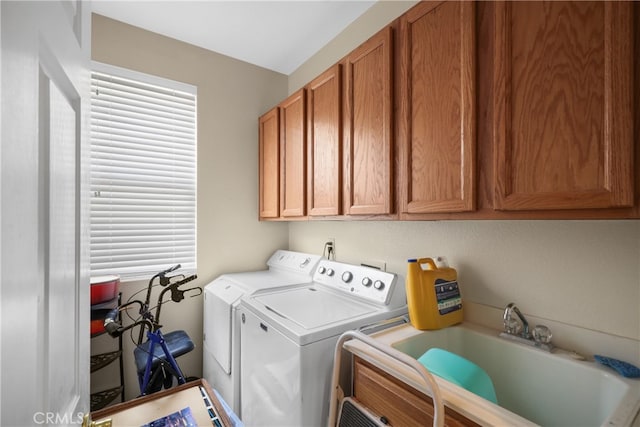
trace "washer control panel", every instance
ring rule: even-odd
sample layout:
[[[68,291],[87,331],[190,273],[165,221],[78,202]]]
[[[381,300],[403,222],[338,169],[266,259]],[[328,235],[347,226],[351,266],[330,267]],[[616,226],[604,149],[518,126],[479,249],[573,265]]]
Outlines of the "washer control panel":
[[[395,274],[378,270],[374,268],[342,263],[323,259],[319,263],[313,278],[314,281],[338,290],[349,293],[368,300],[381,304],[388,304],[391,295],[397,279]]]
[[[269,268],[299,273],[311,276],[322,256],[284,250],[277,250],[270,258],[267,262]]]

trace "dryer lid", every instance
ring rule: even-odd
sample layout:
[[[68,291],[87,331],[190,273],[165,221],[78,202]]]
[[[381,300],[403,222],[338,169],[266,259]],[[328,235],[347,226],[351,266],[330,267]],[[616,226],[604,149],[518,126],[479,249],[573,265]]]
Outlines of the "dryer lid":
[[[348,298],[312,286],[308,287],[297,288],[254,296],[255,300],[265,306],[265,308],[279,316],[287,319],[308,330],[327,326],[378,311],[377,307]]]

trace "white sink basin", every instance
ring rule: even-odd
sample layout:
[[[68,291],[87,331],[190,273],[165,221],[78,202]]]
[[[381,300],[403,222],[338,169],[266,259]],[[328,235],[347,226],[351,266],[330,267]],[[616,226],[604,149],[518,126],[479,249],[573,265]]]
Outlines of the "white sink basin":
[[[484,425],[534,425],[571,427],[640,425],[636,417],[640,408],[640,379],[624,379],[609,368],[603,367],[592,362],[574,360],[567,352],[559,351],[549,354],[539,349],[499,338],[498,332],[470,324],[464,324],[436,331],[418,331],[408,324],[375,334],[375,338],[416,359],[431,347],[439,347],[467,358],[487,371],[495,386],[499,407],[442,379],[438,380],[446,404]],[[419,379],[413,378],[411,372],[396,366],[397,370],[391,366],[392,373],[414,386],[419,385]],[[372,358],[374,363],[394,365],[378,355]]]

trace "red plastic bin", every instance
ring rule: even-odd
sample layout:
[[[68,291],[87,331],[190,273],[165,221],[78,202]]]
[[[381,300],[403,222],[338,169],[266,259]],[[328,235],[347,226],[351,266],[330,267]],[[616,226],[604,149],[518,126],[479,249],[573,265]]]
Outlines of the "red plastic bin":
[[[107,276],[92,277],[90,282],[91,284],[91,290],[90,294],[91,306],[112,300],[117,297],[118,294],[120,281],[119,276],[115,275],[105,275]]]

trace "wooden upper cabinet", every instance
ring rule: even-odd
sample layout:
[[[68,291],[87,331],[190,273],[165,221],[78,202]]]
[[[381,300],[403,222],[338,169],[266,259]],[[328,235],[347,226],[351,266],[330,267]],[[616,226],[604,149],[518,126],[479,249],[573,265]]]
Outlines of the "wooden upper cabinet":
[[[276,218],[279,217],[279,178],[280,174],[279,167],[279,109],[276,107],[260,117],[259,122],[259,215],[260,219]]]
[[[306,147],[306,116],[305,93],[304,89],[300,89],[280,104],[280,154],[281,158],[280,177],[280,215],[285,218],[294,217],[303,217],[306,213]]]
[[[476,89],[475,2],[422,2],[407,12],[400,20],[400,95],[398,123],[399,127],[400,171],[400,212],[411,214],[473,211],[476,205]]]
[[[342,179],[342,140],[341,117],[341,69],[339,64],[327,70],[307,85],[307,128],[308,172],[307,193],[308,215],[312,216],[333,215],[341,215]]]
[[[494,159],[495,179],[494,208],[504,210],[534,210],[624,207],[633,205],[633,159],[634,155],[632,89],[632,2],[512,2],[495,4],[494,107]]]
[[[393,86],[392,73],[392,28],[387,27],[357,48],[345,60],[344,138],[345,184],[345,214],[387,214],[393,211],[393,136],[392,113],[393,101],[392,90]]]

